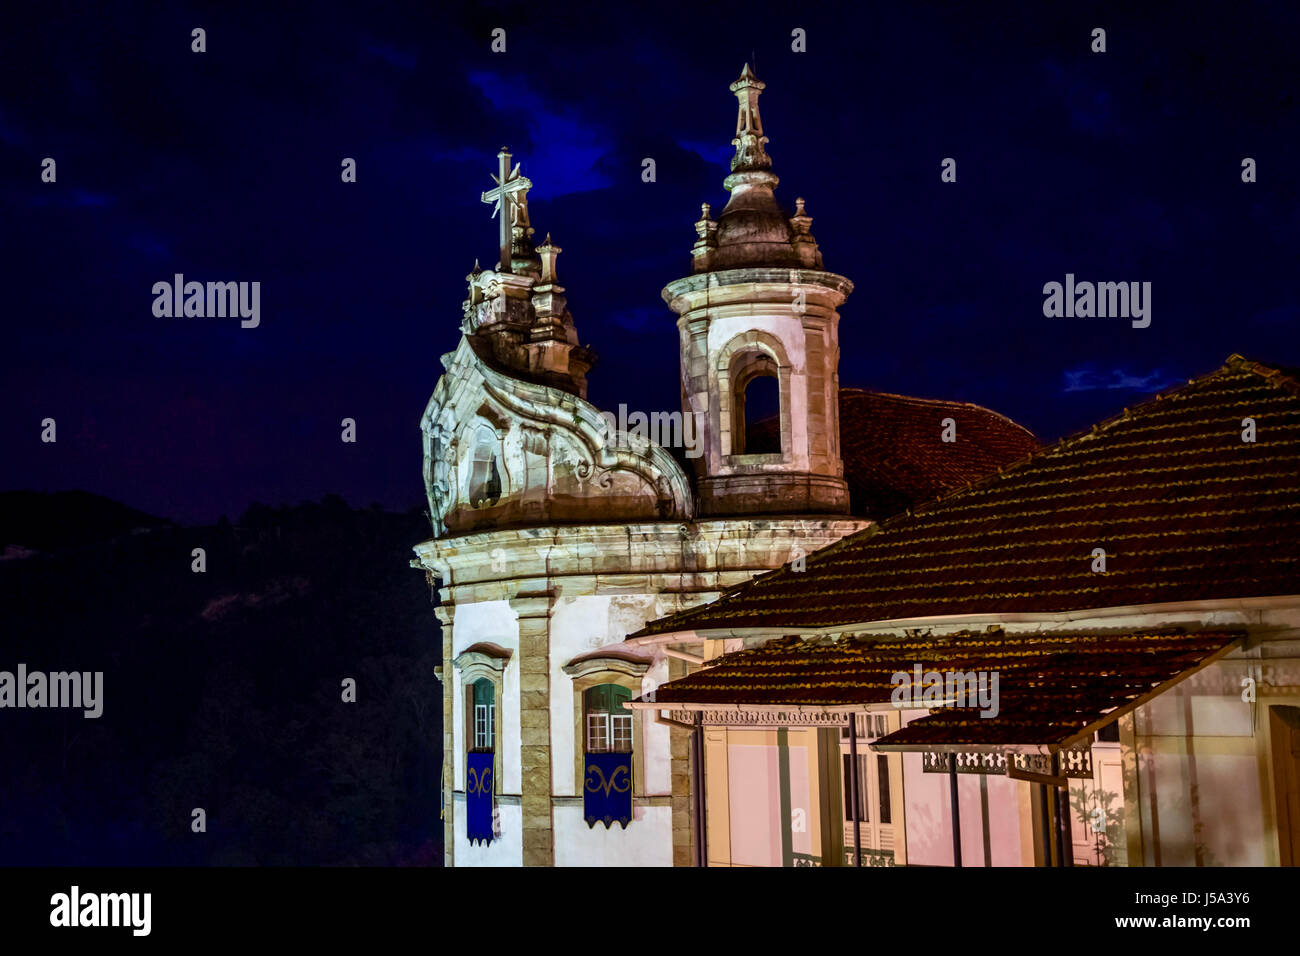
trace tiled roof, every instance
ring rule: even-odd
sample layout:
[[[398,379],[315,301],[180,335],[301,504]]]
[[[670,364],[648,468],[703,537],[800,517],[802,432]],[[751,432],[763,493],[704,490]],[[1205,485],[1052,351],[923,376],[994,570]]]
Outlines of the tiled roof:
[[[731,589],[716,602],[653,622],[631,638],[673,631],[766,627],[818,627],[951,614],[1051,612],[1184,601],[1300,594],[1300,385],[1294,375],[1233,356],[1221,369],[1161,395],[985,479],[850,537],[807,558],[804,573],[784,567]],[[1256,421],[1256,442],[1243,441],[1243,418]],[[1105,550],[1106,572],[1094,572],[1094,549]]]
[[[923,671],[998,673],[998,714],[982,719],[976,710],[941,709],[880,740],[879,745],[962,744],[1013,745],[1060,744],[1097,722],[1108,712],[1133,702],[1199,666],[1244,635],[1240,631],[1185,632],[1175,629],[1134,633],[1042,632],[1012,635],[1000,631],[966,632],[940,637],[876,638],[832,642],[785,638],[726,655],[690,675],[659,686],[646,700],[670,708],[673,704],[730,706],[750,704],[846,708],[891,702],[896,672],[912,676],[914,664]]]
[[[926,399],[845,387],[839,393],[841,449],[852,514],[882,520],[953,489],[982,478],[1029,455],[1041,445],[1031,432],[1009,419],[979,405],[954,401]],[[771,442],[780,423],[774,416],[752,426],[755,441]],[[956,441],[941,441],[945,418],[954,420]]]
[[[851,512],[881,521],[950,490],[982,478],[1002,467],[1024,458],[1041,446],[1033,434],[1013,421],[983,407],[967,403],[916,398],[853,388],[841,388],[839,405],[842,459],[850,492]],[[956,442],[941,442],[944,419],[954,420]]]

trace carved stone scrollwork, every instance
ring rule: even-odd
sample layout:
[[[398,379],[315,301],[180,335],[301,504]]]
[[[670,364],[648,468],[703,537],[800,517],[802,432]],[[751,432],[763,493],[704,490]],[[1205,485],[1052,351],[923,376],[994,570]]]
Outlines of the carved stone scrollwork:
[[[525,425],[521,427],[522,443],[524,451],[541,456],[546,456],[549,451],[549,437],[546,430]]]
[[[448,458],[451,449],[447,440],[447,432],[440,424],[434,424],[430,430],[429,450],[430,458],[429,493],[430,517],[435,535],[442,533],[445,528],[443,520],[450,505],[451,496],[450,465]]]
[[[673,503],[671,484],[666,476],[660,475],[654,484],[657,496],[656,509],[660,518],[664,518],[671,514]]]

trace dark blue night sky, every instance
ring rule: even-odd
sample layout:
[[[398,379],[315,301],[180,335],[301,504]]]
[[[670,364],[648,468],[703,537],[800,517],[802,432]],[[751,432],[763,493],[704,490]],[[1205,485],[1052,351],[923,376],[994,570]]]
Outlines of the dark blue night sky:
[[[680,408],[675,321],[658,293],[686,272],[701,200],[721,208],[736,109],[727,87],[751,57],[767,89],[760,103],[783,204],[803,195],[828,268],[856,282],[841,323],[842,384],[986,404],[1054,440],[1239,353],[1271,363],[1300,365],[1296,238],[1300,223],[1296,42],[1300,16],[1294,3],[1175,5],[1150,13],[1086,4],[652,4],[567,8],[541,3],[456,7],[321,3],[284,13],[272,4],[24,4],[7,11],[0,41],[0,193],[5,284],[0,489],[87,489],[168,518],[189,522],[337,493],[353,504],[405,509],[422,503],[418,419],[458,335],[465,274],[496,259],[496,226],[479,199],[505,143],[533,181],[532,224],[565,249],[558,266],[581,337],[600,353],[590,395],[600,407]],[[242,330],[238,320],[155,318],[151,285],[181,272],[191,279],[261,281],[261,327]],[[1153,324],[1043,317],[1043,285],[1069,274],[1092,281],[1151,281]],[[357,159],[358,183],[340,182],[341,158]],[[338,440],[343,417],[357,420],[358,444]],[[40,421],[57,420],[58,444],[40,443]],[[958,160],[958,182],[940,183],[942,158]],[[507,29],[507,53],[489,52],[492,28]],[[1107,29],[1107,53],[1089,52],[1092,28]],[[1257,159],[1258,183],[1241,182],[1242,157]],[[190,30],[207,29],[207,53],[191,53]],[[57,184],[39,181],[45,156],[57,159]],[[807,53],[791,52],[793,28],[807,30]],[[656,159],[657,183],[641,182],[644,157]]]

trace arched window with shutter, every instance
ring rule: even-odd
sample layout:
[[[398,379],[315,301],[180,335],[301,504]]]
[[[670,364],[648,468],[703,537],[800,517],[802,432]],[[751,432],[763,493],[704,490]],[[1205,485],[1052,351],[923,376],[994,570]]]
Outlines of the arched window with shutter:
[[[469,503],[475,508],[489,507],[495,504],[501,496],[502,488],[498,456],[499,443],[495,432],[487,426],[480,426],[476,432],[471,459],[468,492]]]

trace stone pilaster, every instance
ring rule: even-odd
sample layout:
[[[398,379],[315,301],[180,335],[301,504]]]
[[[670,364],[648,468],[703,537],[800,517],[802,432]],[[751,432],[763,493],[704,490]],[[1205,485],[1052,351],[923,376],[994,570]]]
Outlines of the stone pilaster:
[[[670,764],[672,821],[673,865],[688,867],[695,864],[694,809],[691,786],[690,732],[676,727],[670,727]],[[689,668],[681,659],[669,658],[669,681],[686,676]]]
[[[518,615],[519,640],[521,737],[521,794],[523,866],[554,866],[554,856],[551,747],[549,628],[553,597],[549,594],[517,597],[510,604]]]
[[[453,678],[453,622],[455,607],[448,604],[435,608],[435,613],[441,624],[442,646],[442,759],[441,778],[443,809],[444,867],[454,867],[454,745]]]

